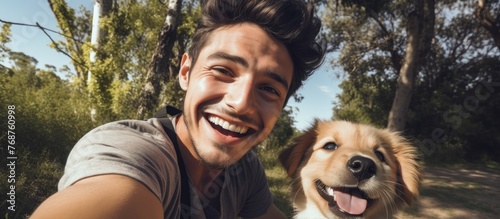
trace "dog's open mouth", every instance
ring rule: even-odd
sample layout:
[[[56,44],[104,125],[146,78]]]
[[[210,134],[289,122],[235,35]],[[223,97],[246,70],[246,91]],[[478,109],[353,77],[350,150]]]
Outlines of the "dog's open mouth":
[[[355,217],[362,216],[365,211],[369,205],[371,201],[368,197],[366,193],[356,187],[333,187],[327,186],[318,179],[316,182],[316,187],[319,193],[329,204],[330,210],[335,214],[344,217]]]

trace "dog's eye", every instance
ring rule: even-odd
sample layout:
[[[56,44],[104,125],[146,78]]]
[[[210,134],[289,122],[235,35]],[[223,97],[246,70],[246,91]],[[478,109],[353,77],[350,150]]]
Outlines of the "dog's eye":
[[[336,143],[332,142],[330,142],[326,143],[323,147],[323,149],[330,150],[334,150],[338,148],[338,145]]]
[[[378,151],[373,152],[375,153],[375,154],[381,162],[385,162],[385,158],[382,152]]]

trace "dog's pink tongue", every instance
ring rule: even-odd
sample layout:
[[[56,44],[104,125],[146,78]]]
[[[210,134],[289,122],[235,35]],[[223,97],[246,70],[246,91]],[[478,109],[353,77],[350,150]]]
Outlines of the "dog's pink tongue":
[[[348,193],[341,191],[335,191],[335,195],[337,204],[339,208],[346,212],[350,214],[357,215],[362,214],[365,210],[367,206],[367,200],[360,197],[362,196],[360,192],[358,191],[353,191],[352,193]]]

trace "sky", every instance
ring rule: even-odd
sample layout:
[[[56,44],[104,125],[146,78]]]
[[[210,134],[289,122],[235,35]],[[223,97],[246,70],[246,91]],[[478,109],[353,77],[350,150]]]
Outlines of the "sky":
[[[322,119],[328,119],[332,118],[332,113],[333,103],[336,99],[336,95],[341,91],[338,85],[341,81],[335,75],[328,58],[327,58],[324,63],[308,80],[304,82],[304,86],[297,91],[305,98],[299,103],[295,102],[292,97],[287,105],[294,109],[295,127],[300,130],[304,130],[310,126],[315,118]],[[19,51],[31,56],[38,60],[38,68],[43,68],[47,64],[52,65],[59,68],[65,65],[71,66],[70,58],[52,48],[49,48],[50,40],[43,31],[35,27],[19,26],[11,26],[12,34],[11,43],[6,45],[13,51]],[[57,26],[56,20],[48,4],[47,0],[0,0],[0,19],[2,20],[21,23],[34,24],[38,23],[42,26],[60,32]],[[67,4],[76,9],[81,5],[85,6],[86,8],[93,9],[93,0],[66,0]],[[54,40],[63,40],[58,34],[49,33]],[[0,63],[8,64],[4,60],[0,60]]]

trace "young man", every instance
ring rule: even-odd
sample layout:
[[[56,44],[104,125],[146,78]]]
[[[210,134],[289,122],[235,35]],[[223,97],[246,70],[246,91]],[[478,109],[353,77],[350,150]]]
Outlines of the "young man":
[[[59,191],[40,205],[31,218],[146,218],[237,218],[284,218],[283,214],[274,206],[263,168],[256,156],[250,149],[261,142],[269,135],[289,97],[300,87],[302,83],[323,60],[324,50],[315,39],[320,27],[320,20],[314,16],[312,7],[299,0],[209,0],[205,5],[191,48],[182,58],[178,82],[186,92],[182,114],[175,116],[172,121],[178,139],[170,139],[157,118],[144,121],[126,120],[103,125],[90,132],[79,141],[69,156],[64,174],[59,183]],[[186,196],[186,192],[181,192],[182,172],[189,181],[188,204],[180,204]],[[177,154],[174,144],[178,142]]]

